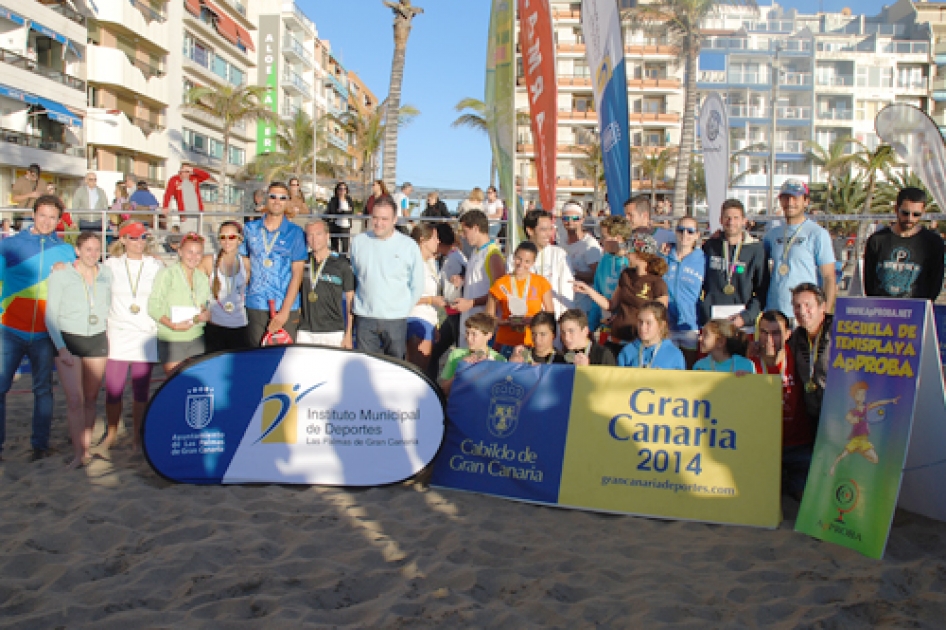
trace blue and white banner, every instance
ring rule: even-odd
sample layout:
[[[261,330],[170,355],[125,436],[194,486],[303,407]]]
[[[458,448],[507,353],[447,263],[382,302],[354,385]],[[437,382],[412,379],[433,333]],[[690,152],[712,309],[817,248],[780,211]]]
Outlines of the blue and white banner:
[[[707,205],[710,230],[712,232],[721,228],[720,220],[721,207],[726,198],[730,177],[729,123],[727,111],[719,92],[710,92],[705,98],[702,104],[700,114],[700,137],[703,155]]]
[[[440,391],[425,376],[405,364],[368,354],[313,346],[293,345],[220,353],[201,358],[171,377],[154,395],[147,409],[144,424],[144,451],[149,462],[158,473],[173,481],[198,484],[262,483],[291,483],[342,486],[370,486],[397,482],[413,476],[431,462],[440,447],[444,433],[444,406]]]
[[[607,188],[607,196],[611,214],[624,215],[623,205],[631,196],[629,118],[625,58],[620,19],[616,2],[612,0],[583,0],[581,13],[582,29],[586,46],[587,64],[591,71],[593,92],[599,121],[600,140]]]

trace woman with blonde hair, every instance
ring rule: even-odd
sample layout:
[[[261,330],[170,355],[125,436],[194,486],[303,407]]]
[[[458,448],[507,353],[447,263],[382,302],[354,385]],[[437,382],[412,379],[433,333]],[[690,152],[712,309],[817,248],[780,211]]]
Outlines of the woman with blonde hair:
[[[484,204],[485,196],[483,190],[478,187],[474,187],[466,199],[462,201],[458,209],[458,217],[473,209],[481,210],[485,212]]]
[[[122,415],[122,399],[129,371],[131,375],[133,396],[133,447],[136,452],[141,449],[141,431],[144,411],[150,395],[150,387],[153,365],[158,361],[157,344],[157,326],[147,313],[147,306],[154,281],[163,264],[151,254],[148,228],[139,221],[126,221],[119,227],[118,238],[111,244],[105,266],[113,276],[107,328],[109,350],[105,373],[107,431],[104,440],[105,447],[110,448],[116,440]]]

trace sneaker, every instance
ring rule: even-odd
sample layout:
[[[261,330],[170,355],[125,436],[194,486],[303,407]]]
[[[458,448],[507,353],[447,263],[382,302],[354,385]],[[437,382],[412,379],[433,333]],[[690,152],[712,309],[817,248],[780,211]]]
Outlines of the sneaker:
[[[32,452],[29,460],[31,463],[43,459],[48,456],[48,450],[44,449],[34,448]]]

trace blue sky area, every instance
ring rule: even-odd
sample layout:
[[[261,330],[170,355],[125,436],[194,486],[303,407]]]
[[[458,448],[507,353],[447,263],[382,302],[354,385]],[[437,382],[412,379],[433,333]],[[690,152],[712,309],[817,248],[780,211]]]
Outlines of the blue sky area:
[[[415,0],[426,12],[415,19],[408,45],[402,100],[417,107],[422,113],[411,125],[400,131],[397,182],[410,181],[416,185],[465,189],[488,185],[490,156],[489,144],[485,135],[464,129],[453,129],[450,124],[458,115],[454,110],[455,104],[464,97],[483,98],[486,48],[490,0]],[[381,100],[387,95],[393,49],[392,12],[378,0],[296,0],[304,12],[315,21],[321,38],[330,40],[333,49],[348,69],[356,71]],[[876,0],[822,0],[796,0],[781,4],[804,12],[839,11],[846,6],[869,15],[877,14],[886,3]]]
[[[489,184],[490,145],[484,134],[450,127],[458,115],[453,106],[465,97],[483,98],[489,11],[489,0],[415,0],[426,11],[415,18],[408,44],[401,103],[415,105],[422,114],[400,131],[397,182],[410,181],[415,185],[465,189]],[[380,100],[387,96],[393,50],[393,14],[380,0],[297,0],[298,5],[315,22],[321,38],[329,40],[333,49],[347,69],[357,72]]]

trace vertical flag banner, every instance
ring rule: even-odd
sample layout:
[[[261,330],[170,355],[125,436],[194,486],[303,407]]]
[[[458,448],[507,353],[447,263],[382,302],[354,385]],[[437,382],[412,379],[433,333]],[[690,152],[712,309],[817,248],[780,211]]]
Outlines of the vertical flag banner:
[[[555,61],[555,48],[548,0],[518,0],[520,31],[520,45],[522,52],[524,73],[530,110],[537,180],[542,208],[550,210],[555,207],[556,185],[557,121],[557,87]]]
[[[700,112],[700,137],[702,148],[710,232],[721,228],[720,220],[721,206],[725,200],[730,177],[729,122],[726,107],[718,92],[710,92],[704,100]]]
[[[485,101],[488,119],[492,115],[492,124],[489,129],[490,142],[499,177],[501,196],[507,200],[515,200],[513,161],[515,149],[515,52],[513,39],[514,35],[514,9],[513,0],[493,0],[491,12],[488,38]]]
[[[624,214],[623,205],[631,196],[629,119],[625,57],[620,20],[617,4],[614,0],[582,0],[581,18],[586,50],[587,64],[591,72],[593,92],[599,121],[599,140],[603,159],[608,200],[611,214]]]
[[[946,150],[943,137],[934,121],[926,114],[912,105],[897,103],[886,107],[877,114],[875,121],[875,130],[880,139],[891,146],[897,154],[919,177],[936,201],[940,208],[946,208]]]
[[[487,362],[461,369],[454,382],[448,409],[449,420],[445,443],[434,463],[431,484],[568,508],[776,528],[780,519],[781,387],[776,377],[622,368],[491,364]]]
[[[806,489],[796,522],[796,530],[858,551],[871,558],[881,558],[884,552],[898,498],[908,449],[913,450],[910,431],[921,422],[932,430],[946,422],[939,365],[930,305],[927,301],[865,298],[839,298],[833,323],[827,379],[818,433]],[[942,440],[921,454],[923,467],[940,460],[937,474],[942,475],[945,444]],[[939,483],[924,488],[932,497],[945,495]],[[929,500],[920,497],[915,505],[922,511]],[[939,397],[928,395],[930,385]]]
[[[280,44],[280,36],[281,16],[259,16],[259,40],[261,44],[258,51],[259,85],[268,88],[263,98],[262,104],[278,114],[279,110],[278,100],[279,88],[279,61],[281,57]],[[257,124],[257,155],[274,152],[278,149],[277,140],[278,127],[276,122],[270,122],[259,120]]]

